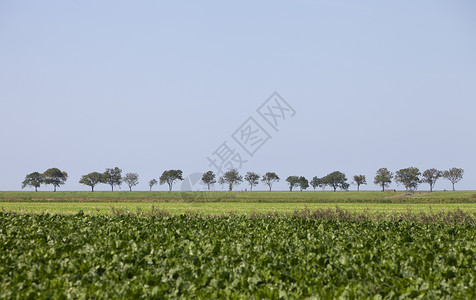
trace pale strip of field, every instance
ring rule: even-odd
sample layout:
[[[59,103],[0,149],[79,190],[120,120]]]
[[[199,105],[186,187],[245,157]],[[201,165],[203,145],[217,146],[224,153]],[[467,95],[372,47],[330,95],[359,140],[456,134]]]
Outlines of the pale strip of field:
[[[337,206],[342,209],[358,212],[363,212],[367,210],[370,212],[383,212],[387,213],[398,212],[405,212],[409,210],[414,213],[424,212],[451,211],[455,210],[459,208],[467,212],[476,213],[476,204],[472,203],[468,204],[459,203],[455,204],[390,204],[346,203],[234,203],[213,203],[191,202],[176,202],[172,203],[164,202],[151,203],[137,202],[97,202],[91,203],[87,202],[83,203],[79,202],[39,203],[11,202],[0,203],[0,208],[7,211],[14,211],[20,213],[49,213],[74,214],[81,210],[89,214],[112,214],[112,208],[125,210],[136,212],[139,208],[143,211],[149,211],[154,207],[157,209],[165,210],[173,214],[179,214],[191,211],[206,214],[219,214],[231,212],[238,214],[264,213],[276,211],[281,214],[286,213],[291,213],[296,210],[300,210],[306,207],[311,210],[316,209],[335,209]]]

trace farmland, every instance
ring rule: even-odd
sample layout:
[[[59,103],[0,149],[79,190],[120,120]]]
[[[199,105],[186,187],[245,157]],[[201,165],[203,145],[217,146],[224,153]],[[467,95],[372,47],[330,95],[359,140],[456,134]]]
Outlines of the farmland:
[[[67,215],[18,215],[1,213],[0,218],[0,298],[85,297],[126,297],[248,298],[252,296],[269,299],[320,296],[325,298],[346,297],[391,297],[457,298],[466,299],[475,297],[475,271],[476,227],[447,224],[431,224],[407,222],[356,222],[341,220],[317,220],[306,218],[257,218],[235,217],[208,218],[179,216],[172,217],[94,216],[85,214]]]
[[[274,191],[270,192],[266,191],[234,191],[188,192],[177,191],[167,192],[161,191],[155,192],[135,191],[131,192],[125,191],[110,192],[100,191],[95,192],[75,191],[60,191],[56,192],[44,191],[39,192],[18,191],[0,192],[0,202],[61,202],[148,202],[152,201],[165,202],[174,202],[178,201],[187,202],[274,202],[329,203],[357,202],[362,203],[476,203],[476,191],[436,191],[432,193],[419,191],[407,195],[404,191],[392,192],[366,191],[357,192],[353,191],[306,191],[302,192]]]
[[[476,200],[473,192],[395,193],[369,192],[318,192],[113,192],[0,192],[0,298],[203,298],[260,298],[277,299],[315,297],[328,298],[410,298],[467,299],[476,297],[476,260]]]
[[[410,210],[417,213],[421,211],[432,211],[453,210],[457,208],[472,212],[476,211],[476,192],[472,191],[442,192],[419,192],[409,195],[402,192],[331,192],[327,191],[309,192],[290,192],[286,191],[266,192],[227,192],[216,191],[212,192],[45,192],[0,192],[0,209],[26,213],[59,213],[74,214],[80,210],[92,214],[107,214],[114,208],[131,211],[142,210],[149,210],[153,207],[167,210],[173,214],[179,214],[191,211],[196,213],[217,214],[232,212],[240,214],[255,212],[264,213],[274,211],[285,214],[307,207],[310,209],[339,207],[343,209],[360,212],[365,211],[378,212],[400,212]]]

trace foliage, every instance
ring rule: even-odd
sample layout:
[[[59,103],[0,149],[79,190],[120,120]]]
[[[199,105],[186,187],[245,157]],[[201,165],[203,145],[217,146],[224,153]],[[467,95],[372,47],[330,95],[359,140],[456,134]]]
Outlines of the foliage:
[[[207,172],[203,174],[201,180],[207,185],[208,191],[210,191],[210,187],[216,183],[216,175],[212,172],[214,171],[207,171]]]
[[[315,191],[316,187],[319,187],[323,189],[325,188],[325,185],[322,179],[323,178],[320,178],[316,176],[314,176],[310,182],[310,184],[313,188]]]
[[[42,174],[43,180],[43,181],[46,185],[51,184],[54,186],[54,191],[56,192],[57,187],[61,186],[61,185],[65,184],[66,181],[68,177],[67,173],[57,168],[51,168],[47,170]]]
[[[309,183],[307,179],[303,176],[300,176],[299,179],[299,184],[298,182],[300,189],[300,191],[302,191],[308,188],[309,187]]]
[[[147,298],[230,299],[244,298],[271,299],[285,298],[362,299],[399,299],[412,298],[435,299],[472,299],[476,298],[474,273],[476,240],[476,227],[446,224],[431,224],[402,221],[388,222],[354,222],[338,216],[343,212],[337,212],[336,219],[305,217],[305,212],[289,218],[250,217],[213,217],[203,218],[186,215],[171,217],[158,210],[154,217],[140,217],[116,212],[117,216],[91,216],[80,213],[71,216],[53,215],[17,215],[0,213],[0,299],[19,299]]]
[[[34,187],[36,192],[43,182],[43,175],[38,172],[34,172],[27,175],[22,183],[22,189],[26,187],[27,186]]]
[[[86,185],[91,187],[91,191],[94,192],[94,187],[98,184],[102,182],[103,182],[103,174],[98,172],[91,172],[90,174],[84,175],[80,178],[79,183]]]
[[[376,176],[374,178],[374,184],[379,185],[382,187],[382,191],[384,191],[386,187],[388,187],[392,181],[393,177],[393,173],[386,168],[381,168],[376,172]]]
[[[153,186],[158,184],[158,181],[155,179],[151,179],[148,184],[149,184],[150,190],[151,192],[152,190],[152,188]]]
[[[401,169],[396,172],[395,176],[395,180],[396,182],[404,185],[406,189],[406,191],[412,190],[416,190],[417,189],[420,182],[420,178],[419,177],[421,174],[418,168],[412,167],[408,167],[410,168]]]
[[[347,181],[345,174],[339,171],[335,171],[331,173],[322,178],[322,182],[326,185],[327,185],[333,188],[334,192],[335,192],[337,188],[341,189],[342,190],[346,190],[349,188],[349,184],[345,181]]]
[[[232,191],[234,186],[235,186],[239,184],[243,181],[243,178],[236,169],[232,169],[228,171],[219,179],[219,184],[228,184],[229,188],[229,191]]]
[[[292,191],[294,187],[296,187],[298,186],[300,181],[299,180],[299,176],[289,176],[288,178],[287,176],[286,182],[288,182],[290,192],[291,191]]]
[[[117,167],[116,167],[112,169],[111,168],[107,168],[105,172],[103,174],[102,181],[103,179],[102,183],[108,184],[111,186],[111,190],[114,191],[114,186],[120,186],[122,183],[122,170]]]
[[[169,187],[169,193],[172,189],[173,183],[178,180],[184,181],[182,180],[184,180],[182,176],[183,173],[182,170],[168,170],[163,172],[159,179],[161,185],[167,183]]]
[[[430,192],[433,192],[433,188],[436,182],[443,174],[444,173],[434,168],[426,170],[425,170],[422,175],[423,178],[421,180],[422,183],[428,183],[430,187]]]
[[[360,191],[360,185],[365,185],[367,184],[366,180],[366,176],[364,175],[354,175],[353,178],[354,182],[357,186],[357,191]]]
[[[256,173],[252,172],[247,172],[247,173],[244,178],[249,184],[250,186],[250,191],[252,191],[252,188],[258,184],[259,183],[260,175]]]
[[[443,177],[448,180],[452,183],[453,191],[455,191],[455,184],[460,181],[463,177],[464,173],[464,170],[460,168],[452,168],[448,170],[443,172]]]
[[[137,185],[139,182],[139,175],[136,173],[126,173],[124,177],[122,178],[123,182],[125,182],[128,186],[130,191],[132,191],[132,187]]]
[[[272,187],[272,186],[275,182],[279,182],[280,179],[278,175],[274,172],[267,172],[261,179],[261,181],[269,187],[269,191],[271,191]]]

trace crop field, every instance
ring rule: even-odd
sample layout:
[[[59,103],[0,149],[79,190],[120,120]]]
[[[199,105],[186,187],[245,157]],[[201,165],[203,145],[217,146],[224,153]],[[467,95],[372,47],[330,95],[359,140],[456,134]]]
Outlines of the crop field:
[[[318,220],[301,216],[289,217],[248,218],[243,216],[210,218],[179,216],[144,217],[125,215],[86,215],[17,214],[0,213],[0,297],[21,299],[52,298],[165,298],[258,298],[279,299],[318,296],[325,298],[360,298],[364,297],[403,298],[416,297],[440,299],[470,299],[476,297],[475,255],[476,243],[476,226],[446,223],[435,224],[402,220],[374,222],[322,219]]]
[[[174,215],[182,214],[190,212],[207,215],[224,214],[232,213],[237,214],[266,213],[275,212],[283,215],[292,213],[296,210],[307,208],[312,210],[317,209],[334,209],[337,207],[353,212],[386,213],[400,213],[410,211],[414,213],[426,212],[449,211],[453,211],[457,209],[476,213],[476,204],[471,203],[425,204],[405,204],[357,203],[302,203],[298,202],[294,203],[268,203],[258,202],[254,203],[246,202],[226,202],[222,203],[214,202],[156,202],[154,203],[146,202],[33,202],[8,202],[4,203],[0,203],[0,210],[9,211],[13,211],[19,213],[44,213],[75,214],[80,211],[89,214],[112,214],[113,210],[122,210],[134,213],[138,211],[146,212],[155,209],[165,210]]]
[[[396,193],[368,192],[321,192],[212,192],[208,193],[182,192],[0,192],[0,298],[24,299],[49,298],[264,298],[269,299],[310,298],[401,298],[470,299],[476,297],[476,205],[475,192]]]
[[[107,192],[101,191],[94,192],[80,191],[50,192],[46,191],[36,192],[20,191],[22,192],[0,192],[0,202],[107,202],[149,202],[153,201],[158,202],[263,202],[274,203],[278,202],[325,203],[343,203],[347,202],[370,203],[464,203],[476,203],[476,191],[436,191],[432,193],[421,191],[409,194],[403,191],[393,192],[365,191],[339,191],[335,192],[329,191],[274,191],[270,192],[260,191],[238,191],[226,192],[220,191],[184,192],[178,191],[166,192],[162,191],[156,192],[132,191]]]

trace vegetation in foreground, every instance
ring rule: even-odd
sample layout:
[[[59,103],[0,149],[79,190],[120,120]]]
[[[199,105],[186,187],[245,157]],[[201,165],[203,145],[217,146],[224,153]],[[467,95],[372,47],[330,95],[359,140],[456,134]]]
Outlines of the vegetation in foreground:
[[[342,218],[309,218],[304,213],[288,218],[262,217],[194,217],[185,215],[170,217],[164,212],[157,211],[154,217],[139,217],[117,212],[116,216],[67,215],[19,215],[0,213],[0,297],[17,299],[32,298],[89,297],[202,298],[300,298],[312,296],[357,298],[368,297],[406,298],[413,297],[448,299],[468,299],[476,297],[474,272],[475,268],[476,230],[475,225],[456,225],[444,222],[436,224],[400,220],[388,221],[353,221]]]

